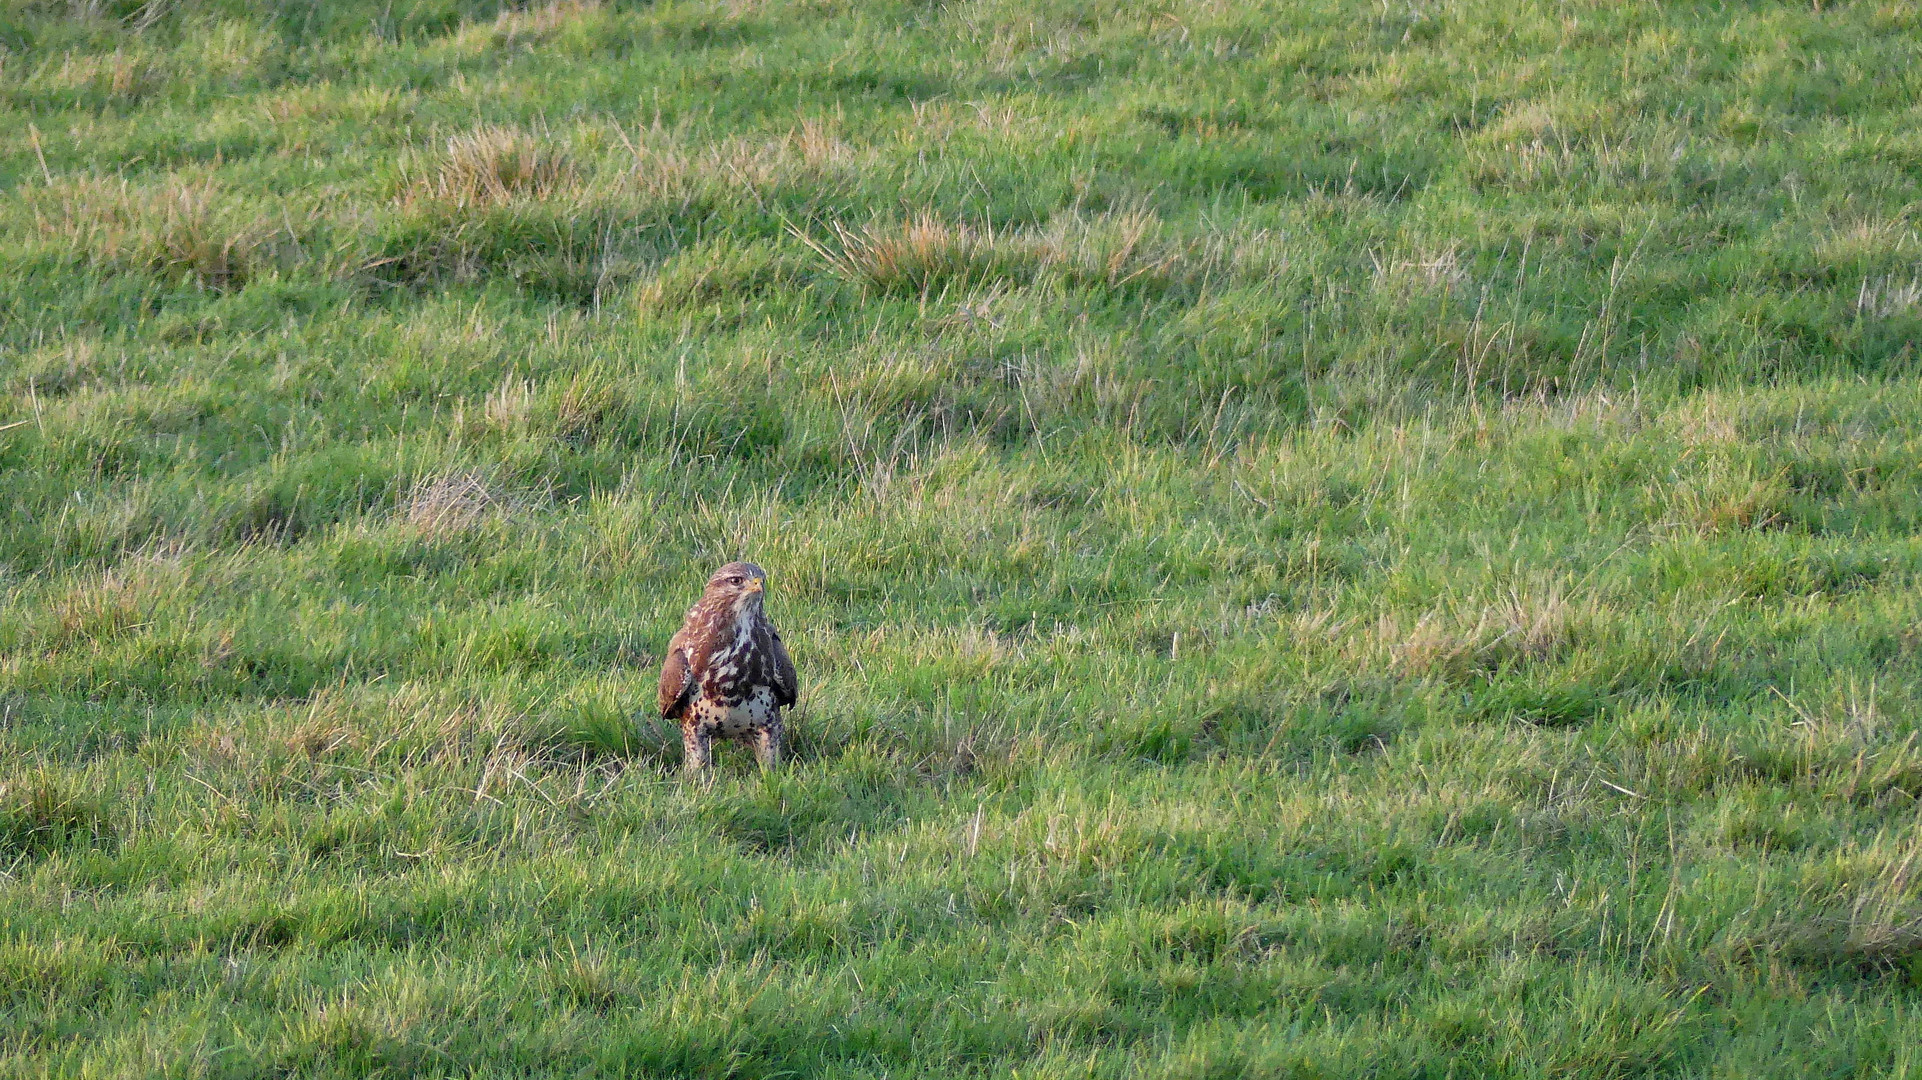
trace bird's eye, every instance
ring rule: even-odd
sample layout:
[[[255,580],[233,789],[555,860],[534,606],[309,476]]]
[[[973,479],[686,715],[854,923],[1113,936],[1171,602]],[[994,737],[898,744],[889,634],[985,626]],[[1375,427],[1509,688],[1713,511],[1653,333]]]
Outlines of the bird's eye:
[[[738,586],[744,583],[744,577],[737,575],[731,577],[728,579],[730,584]]]

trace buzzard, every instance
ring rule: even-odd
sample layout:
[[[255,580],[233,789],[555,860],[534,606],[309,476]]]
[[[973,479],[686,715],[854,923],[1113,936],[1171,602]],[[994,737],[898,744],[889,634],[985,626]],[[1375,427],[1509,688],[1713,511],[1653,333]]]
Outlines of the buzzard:
[[[762,768],[777,765],[781,754],[783,727],[780,710],[796,703],[798,687],[795,669],[777,631],[762,610],[766,573],[754,563],[732,562],[718,569],[707,582],[702,598],[690,609],[680,630],[670,640],[660,679],[658,702],[662,718],[679,720],[683,735],[685,768],[692,773],[711,765],[713,739],[717,736],[751,742]]]

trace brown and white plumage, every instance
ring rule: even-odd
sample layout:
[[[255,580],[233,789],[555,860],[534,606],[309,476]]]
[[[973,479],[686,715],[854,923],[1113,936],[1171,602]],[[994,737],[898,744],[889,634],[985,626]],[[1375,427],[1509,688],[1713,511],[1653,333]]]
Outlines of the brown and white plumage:
[[[679,720],[683,735],[685,768],[696,771],[711,765],[713,740],[717,737],[751,742],[763,767],[775,766],[781,757],[783,729],[781,710],[794,704],[798,694],[797,675],[779,634],[763,610],[766,573],[753,563],[734,562],[722,567],[708,580],[703,596],[689,611],[680,630],[671,638],[661,674],[658,702],[662,718]]]

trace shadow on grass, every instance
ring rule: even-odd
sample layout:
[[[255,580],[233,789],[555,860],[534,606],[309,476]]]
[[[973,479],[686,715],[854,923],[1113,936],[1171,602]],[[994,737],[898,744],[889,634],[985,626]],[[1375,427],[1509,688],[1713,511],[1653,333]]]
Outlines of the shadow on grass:
[[[734,782],[723,779],[700,803],[698,815],[727,839],[758,855],[805,855],[821,854],[842,843],[853,843],[871,832],[897,827],[917,800],[914,781],[887,758],[858,752],[831,763],[802,764]]]

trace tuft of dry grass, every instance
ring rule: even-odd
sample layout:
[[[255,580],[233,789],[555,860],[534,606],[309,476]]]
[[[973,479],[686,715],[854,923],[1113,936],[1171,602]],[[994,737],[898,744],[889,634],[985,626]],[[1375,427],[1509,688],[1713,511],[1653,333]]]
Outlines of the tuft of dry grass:
[[[29,402],[40,396],[54,397],[73,392],[93,383],[106,381],[109,376],[125,368],[130,358],[125,351],[104,346],[97,338],[73,337],[16,355],[10,371],[0,385]]]
[[[315,758],[332,752],[354,742],[355,732],[348,719],[346,704],[334,690],[321,690],[309,701],[305,712],[281,740],[287,751],[296,756]]]
[[[1438,251],[1421,253],[1406,259],[1392,259],[1385,262],[1371,252],[1375,288],[1395,296],[1405,297],[1418,292],[1446,292],[1461,286],[1467,279],[1467,270],[1462,266],[1456,247],[1451,246]]]
[[[136,268],[169,277],[186,277],[209,289],[231,289],[299,254],[298,245],[259,210],[229,196],[217,180],[176,177],[142,188],[122,179],[89,179],[66,182],[32,196],[39,235],[82,263],[106,269]]]
[[[1195,281],[1228,268],[1231,262],[1241,262],[1252,268],[1258,261],[1251,249],[1260,246],[1245,240],[1232,255],[1217,241],[1172,236],[1158,215],[1145,204],[1135,204],[1090,217],[1075,214],[1065,215],[1050,224],[1035,240],[1040,264],[1076,282],[1113,290],[1134,286],[1169,287],[1185,281]]]
[[[1669,524],[1706,536],[1725,532],[1776,527],[1784,520],[1789,496],[1787,467],[1761,470],[1752,462],[1731,460],[1727,455],[1711,455],[1684,462],[1686,469],[1667,483],[1652,485],[1651,496],[1666,509]]]
[[[540,958],[537,965],[559,995],[576,1006],[604,1013],[638,998],[638,990],[602,950],[591,948],[571,948],[567,956],[548,956]]]
[[[84,55],[66,54],[58,65],[45,69],[29,80],[30,85],[85,94],[118,102],[135,102],[164,87],[170,74],[166,67],[148,57],[117,48],[111,55]]]
[[[545,199],[575,184],[580,176],[570,155],[552,139],[514,127],[488,125],[448,138],[433,175],[415,188],[419,193],[461,207],[482,207],[501,204],[520,198]]]
[[[833,275],[882,293],[927,294],[943,289],[1028,281],[1050,275],[1068,284],[1117,289],[1143,284],[1162,289],[1184,281],[1198,281],[1228,265],[1231,256],[1217,244],[1168,238],[1158,216],[1143,206],[1087,218],[1068,213],[1042,229],[1000,230],[947,221],[925,210],[903,223],[852,228],[838,221],[829,224],[834,237],[822,240],[790,225],[790,233],[809,247]]]
[[[164,258],[161,269],[188,273],[207,286],[219,288],[241,283],[256,266],[257,257],[264,245],[270,228],[259,222],[235,221],[216,201],[216,190],[210,182],[200,186],[177,186],[164,192],[160,204],[162,213],[158,239]]]
[[[504,44],[512,44],[523,39],[543,40],[582,16],[601,11],[604,6],[601,0],[555,0],[545,4],[520,8],[506,7],[498,14],[492,28],[495,39]]]
[[[1515,665],[1548,662],[1563,654],[1574,642],[1574,607],[1559,588],[1552,587],[1538,594],[1512,593],[1466,612],[1435,610],[1424,614],[1406,631],[1392,615],[1383,615],[1374,629],[1369,651],[1385,646],[1392,669],[1407,678],[1435,677],[1449,682]]]
[[[108,642],[151,624],[156,610],[165,606],[178,590],[178,581],[162,580],[172,568],[150,561],[135,561],[84,580],[52,599],[43,612],[41,639],[55,646]]]
[[[510,372],[494,390],[488,394],[483,405],[482,414],[487,424],[496,431],[509,434],[522,427],[532,414],[535,401],[535,392],[533,382]]]
[[[1884,319],[1899,316],[1912,316],[1922,309],[1922,278],[1912,277],[1906,282],[1891,274],[1874,279],[1864,278],[1857,293],[1856,308],[1860,314]]]
[[[622,194],[682,204],[703,193],[723,193],[737,198],[744,193],[758,201],[770,187],[850,173],[875,159],[875,151],[856,147],[841,137],[839,124],[831,119],[804,118],[784,134],[768,137],[729,136],[703,145],[686,131],[655,124],[632,132],[620,127],[615,132],[631,158],[631,166],[618,178],[617,189]]]
[[[901,226],[851,229],[836,221],[832,226],[836,241],[831,244],[816,239],[796,228],[790,232],[815,252],[832,272],[846,280],[886,292],[924,292],[950,281],[964,285],[990,268],[986,265],[997,249],[994,233],[946,223],[925,211]]]
[[[402,509],[406,521],[425,535],[437,537],[467,530],[491,515],[510,511],[515,507],[512,499],[483,472],[469,470],[416,480],[404,498]]]

